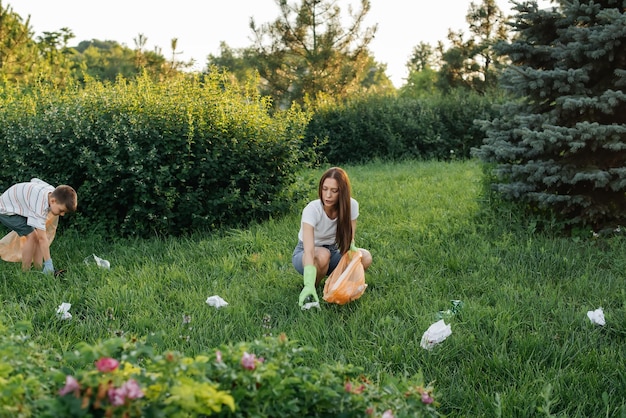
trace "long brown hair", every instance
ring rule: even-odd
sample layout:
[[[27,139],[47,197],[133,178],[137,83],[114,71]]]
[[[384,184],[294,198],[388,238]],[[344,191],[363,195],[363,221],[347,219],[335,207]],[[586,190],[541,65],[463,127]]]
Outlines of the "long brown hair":
[[[324,181],[329,178],[336,179],[339,191],[338,193],[337,212],[337,221],[336,242],[341,253],[344,254],[350,247],[353,232],[351,218],[351,185],[347,173],[342,169],[338,167],[334,167],[327,170],[321,177],[318,187],[318,197],[323,200],[322,190]]]

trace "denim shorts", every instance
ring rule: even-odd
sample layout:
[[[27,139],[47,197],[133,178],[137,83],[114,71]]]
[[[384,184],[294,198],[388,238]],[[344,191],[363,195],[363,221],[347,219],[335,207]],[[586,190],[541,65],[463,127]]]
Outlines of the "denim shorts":
[[[303,257],[304,249],[302,241],[299,241],[293,252],[292,257],[292,263],[295,268],[300,274],[304,274]],[[331,255],[328,272],[325,275],[330,275],[337,266],[342,256],[336,244],[332,245],[322,245],[322,247],[327,248],[330,252]]]
[[[6,226],[10,229],[14,231],[20,236],[27,236],[35,229],[27,224],[27,218],[20,215],[10,215],[0,214],[0,222]]]

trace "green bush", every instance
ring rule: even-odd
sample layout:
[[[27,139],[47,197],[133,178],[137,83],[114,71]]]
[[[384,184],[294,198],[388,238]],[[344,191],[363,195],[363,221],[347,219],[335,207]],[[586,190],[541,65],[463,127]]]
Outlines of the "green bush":
[[[18,98],[6,99],[0,111],[0,146],[7,150],[0,173],[4,190],[12,183],[39,177],[53,184],[71,184],[79,194],[79,213],[71,219],[80,228],[98,228],[121,235],[179,234],[194,230],[237,225],[267,217],[288,208],[290,191],[302,159],[299,145],[307,120],[305,113],[294,110],[270,117],[268,101],[254,93],[225,83],[222,74],[212,74],[205,80],[185,78],[155,83],[146,78],[131,82],[120,80],[111,86],[93,82],[83,88],[69,89],[62,92],[43,90]]]
[[[494,98],[468,93],[456,93],[445,96],[435,96],[418,99],[388,96],[371,96],[359,98],[340,105],[323,106],[316,111],[307,127],[304,143],[309,147],[316,148],[320,155],[333,164],[354,163],[366,162],[375,159],[391,160],[410,159],[434,159],[443,160],[453,157],[468,158],[471,147],[480,145],[484,137],[482,130],[474,124],[474,120],[492,116],[495,111],[491,106]]]
[[[48,394],[50,389],[50,379],[46,379],[49,369],[49,360],[51,355],[47,350],[43,350],[32,342],[28,336],[29,324],[22,323],[10,330],[0,322],[0,417],[25,417],[36,416],[37,402]]]
[[[455,91],[450,94],[440,97],[433,102],[441,125],[440,137],[441,141],[438,148],[442,152],[442,156],[451,151],[460,158],[469,158],[472,148],[481,145],[486,135],[483,129],[474,121],[485,119],[490,119],[496,117],[498,111],[494,105],[502,101],[503,96],[485,96],[465,91]]]
[[[81,343],[74,349],[57,358],[29,342],[23,331],[8,334],[4,328],[0,338],[0,416],[23,417],[194,417],[201,416],[246,417],[338,416],[351,417],[438,417],[432,387],[423,385],[422,375],[400,379],[383,376],[379,382],[372,382],[356,366],[335,364],[312,368],[305,365],[306,354],[313,348],[299,346],[283,334],[277,337],[267,337],[261,341],[223,345],[214,350],[189,357],[177,352],[156,353],[149,338],[145,341],[114,338],[92,345]]]

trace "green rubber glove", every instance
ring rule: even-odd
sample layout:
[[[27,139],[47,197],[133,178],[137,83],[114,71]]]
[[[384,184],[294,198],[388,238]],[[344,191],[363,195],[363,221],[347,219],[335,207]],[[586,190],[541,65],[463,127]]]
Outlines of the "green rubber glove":
[[[349,258],[352,259],[353,252],[359,251],[358,250],[358,248],[356,246],[354,241],[352,241],[350,245],[349,252]]]
[[[308,265],[304,267],[304,287],[300,294],[299,299],[299,306],[302,307],[307,297],[312,296],[315,301],[319,303],[319,299],[317,295],[315,287],[316,277],[317,272],[314,265]]]

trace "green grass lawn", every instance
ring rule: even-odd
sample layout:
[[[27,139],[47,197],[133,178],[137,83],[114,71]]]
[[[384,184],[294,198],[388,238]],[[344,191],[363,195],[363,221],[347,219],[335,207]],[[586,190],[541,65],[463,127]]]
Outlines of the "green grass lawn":
[[[293,214],[244,229],[177,239],[109,240],[100,236],[82,236],[62,229],[51,248],[55,265],[69,270],[61,280],[35,273],[21,273],[19,264],[0,262],[0,292],[2,296],[2,320],[11,324],[24,319],[32,322],[35,341],[62,351],[71,350],[78,341],[93,342],[117,335],[144,336],[153,334],[161,349],[175,349],[191,355],[228,342],[247,341],[281,333],[317,350],[308,360],[310,365],[338,362],[360,365],[370,377],[384,372],[399,376],[422,371],[426,382],[434,382],[441,412],[452,417],[513,417],[544,416],[583,417],[626,416],[626,311],[624,238],[619,234],[611,238],[570,238],[539,231],[507,207],[487,207],[482,185],[482,169],[476,161],[444,163],[432,162],[378,163],[346,167],[360,208],[356,245],[370,249],[375,262],[366,273],[367,290],[360,299],[343,307],[322,302],[321,310],[301,311],[297,303],[303,281],[291,265],[291,252],[296,242],[302,201]],[[453,334],[429,352],[419,346],[423,332],[436,321],[438,312],[451,308],[451,300],[462,300],[461,311],[447,319]],[[591,324],[586,312],[602,306],[607,320],[604,327]],[[110,271],[82,263],[91,253],[111,261]],[[71,302],[71,321],[57,320],[55,311],[62,302]],[[204,303],[210,295],[219,295],[230,304],[219,311]],[[314,171],[306,181],[316,180],[322,171]]]

